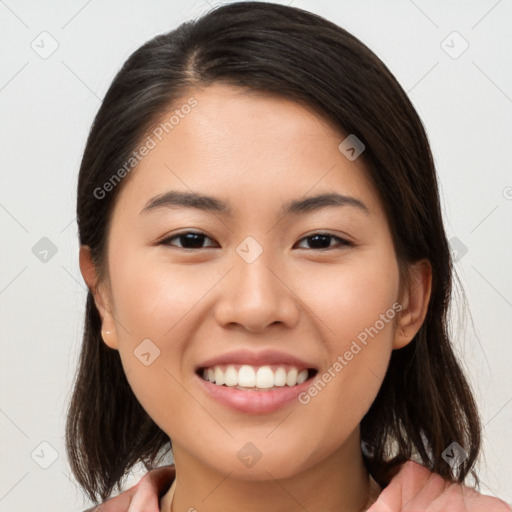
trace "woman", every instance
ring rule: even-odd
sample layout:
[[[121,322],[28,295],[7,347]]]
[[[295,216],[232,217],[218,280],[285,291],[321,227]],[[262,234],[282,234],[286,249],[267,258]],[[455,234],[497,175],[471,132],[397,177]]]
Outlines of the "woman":
[[[434,163],[422,124],[403,90],[381,61],[355,37],[321,17],[296,8],[267,3],[241,2],[219,8],[145,44],[128,59],[109,89],[90,132],[79,175],[77,212],[80,240],[80,269],[89,289],[83,345],[67,426],[68,455],[75,477],[92,500],[108,498],[130,468],[140,461],[153,470],[171,447],[175,465],[149,474],[142,484],[101,506],[100,510],[224,510],[428,510],[510,510],[503,501],[478,494],[464,485],[479,455],[481,426],[474,398],[452,350],[447,333],[446,315],[451,293],[452,264],[441,216]]]

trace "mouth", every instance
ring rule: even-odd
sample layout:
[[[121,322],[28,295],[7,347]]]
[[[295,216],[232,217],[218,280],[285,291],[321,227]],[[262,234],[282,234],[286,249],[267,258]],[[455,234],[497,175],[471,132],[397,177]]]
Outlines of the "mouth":
[[[285,388],[295,388],[317,376],[318,370],[314,368],[305,368],[287,364],[253,366],[244,364],[225,364],[223,365],[216,365],[209,367],[201,367],[196,370],[196,374],[203,380],[219,387],[230,388],[251,392],[264,392],[273,391]]]

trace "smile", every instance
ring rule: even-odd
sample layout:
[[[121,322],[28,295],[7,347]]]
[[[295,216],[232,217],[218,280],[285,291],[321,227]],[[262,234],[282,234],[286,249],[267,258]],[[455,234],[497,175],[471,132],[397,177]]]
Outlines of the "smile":
[[[212,383],[218,386],[224,386],[244,390],[270,390],[285,386],[292,387],[302,383],[314,376],[318,372],[314,369],[302,368],[290,365],[265,365],[261,366],[243,365],[216,365],[212,367],[198,369],[198,373],[204,380]]]
[[[196,372],[197,382],[207,398],[231,410],[254,415],[268,414],[293,404],[297,407],[302,407],[297,398],[299,394],[307,390],[311,383],[311,379],[318,373],[317,369],[300,367],[285,364],[256,366],[240,364],[232,364],[220,365],[199,368]]]

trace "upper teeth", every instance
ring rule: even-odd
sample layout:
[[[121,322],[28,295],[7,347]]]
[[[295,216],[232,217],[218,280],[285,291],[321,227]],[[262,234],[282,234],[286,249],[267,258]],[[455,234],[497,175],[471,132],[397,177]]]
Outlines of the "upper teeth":
[[[283,365],[274,367],[268,365],[259,367],[255,367],[248,365],[218,365],[203,370],[203,378],[218,385],[225,385],[231,387],[239,386],[249,388],[257,388],[264,389],[271,388],[275,386],[294,386],[307,380],[308,374],[308,369],[303,369],[299,371],[296,367]]]

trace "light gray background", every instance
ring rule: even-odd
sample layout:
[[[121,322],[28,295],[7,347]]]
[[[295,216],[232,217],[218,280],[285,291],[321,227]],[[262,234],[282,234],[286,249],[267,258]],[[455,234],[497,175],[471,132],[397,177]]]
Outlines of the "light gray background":
[[[86,290],[79,271],[75,205],[77,173],[88,130],[111,80],[126,58],[143,42],[210,8],[206,1],[62,1],[40,2],[0,0],[0,105],[1,111],[0,138],[0,217],[1,235],[0,302],[2,342],[0,420],[0,512],[28,510],[77,511],[87,507],[69,472],[63,443],[65,412],[80,345]],[[512,502],[512,385],[512,279],[510,269],[512,258],[512,122],[512,0],[461,1],[292,1],[292,5],[316,12],[346,28],[370,47],[390,68],[411,98],[428,131],[439,174],[446,229],[458,251],[457,269],[466,290],[475,327],[457,331],[456,349],[462,356],[476,393],[484,420],[484,455],[480,469],[484,492]],[[45,236],[55,245],[58,252],[43,263],[31,250]],[[50,51],[53,43],[59,46],[51,56],[39,54]],[[135,472],[128,484],[136,481],[141,473]],[[469,48],[459,55],[466,42]]]

